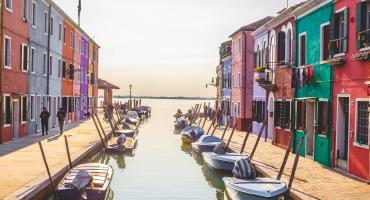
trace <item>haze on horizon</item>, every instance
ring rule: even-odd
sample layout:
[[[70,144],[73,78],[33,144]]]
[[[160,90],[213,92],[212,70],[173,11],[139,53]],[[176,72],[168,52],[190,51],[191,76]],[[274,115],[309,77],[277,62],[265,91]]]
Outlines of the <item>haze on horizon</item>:
[[[129,91],[128,84],[133,84],[133,95],[164,96],[216,96],[214,87],[204,87],[215,75],[215,71],[219,61],[218,50],[220,43],[227,41],[230,34],[242,26],[267,16],[275,16],[278,11],[286,7],[286,0],[155,0],[111,0],[107,1],[95,0],[82,0],[81,26],[101,47],[99,65],[99,77],[119,86],[120,90],[114,91],[114,95],[127,95]],[[77,8],[78,0],[54,0],[65,12],[77,22]],[[295,4],[303,0],[289,0],[289,5]]]

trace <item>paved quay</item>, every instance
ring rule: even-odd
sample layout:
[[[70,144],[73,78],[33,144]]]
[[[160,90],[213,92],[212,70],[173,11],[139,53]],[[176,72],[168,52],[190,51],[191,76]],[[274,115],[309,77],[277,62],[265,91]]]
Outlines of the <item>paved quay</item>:
[[[53,179],[56,179],[65,173],[68,169],[68,161],[65,144],[64,137],[60,137],[57,130],[51,130],[48,136],[41,137],[40,134],[17,139],[0,145],[0,199],[29,199],[47,188],[49,183],[48,178],[39,147],[38,141],[42,141],[43,147]],[[92,119],[90,119],[67,126],[68,130],[64,132],[68,139],[71,157],[74,164],[80,161],[95,149],[95,150],[101,147],[100,139],[95,127]],[[101,120],[103,126],[106,133],[110,132],[109,124]]]
[[[292,196],[296,199],[345,199],[368,200],[370,199],[370,186],[365,182],[348,177],[331,169],[319,164],[312,160],[302,157],[300,157],[292,187]],[[285,150],[275,146],[268,142],[266,142],[261,138],[253,159],[258,171],[266,176],[276,178],[285,154]],[[230,143],[230,148],[239,153],[240,151],[246,132],[235,131],[231,142]],[[291,153],[287,162],[282,179],[288,182],[292,168],[295,154]],[[250,133],[246,146],[244,150],[244,154],[249,154],[252,150],[257,138],[258,137]],[[221,137],[224,129],[216,129],[215,135]],[[225,135],[224,140],[228,139],[231,132],[231,128],[229,128]],[[207,121],[204,129],[207,130],[211,122]]]

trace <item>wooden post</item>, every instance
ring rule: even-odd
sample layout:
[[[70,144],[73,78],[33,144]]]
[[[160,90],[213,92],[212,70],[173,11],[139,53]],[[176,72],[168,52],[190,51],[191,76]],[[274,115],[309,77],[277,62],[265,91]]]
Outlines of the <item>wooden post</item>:
[[[198,124],[198,126],[199,128],[202,120],[202,117],[200,117]]]
[[[290,191],[294,178],[295,174],[299,159],[300,155],[300,152],[302,145],[304,137],[302,136],[299,141],[298,147],[297,150],[295,157],[295,158],[291,174],[289,181],[288,188]]]
[[[266,124],[266,122],[265,120],[262,126],[258,135],[258,137],[255,144],[253,149],[250,155],[250,159],[251,161],[258,145],[260,139],[264,128]]]
[[[247,130],[247,134],[246,134],[241,148],[240,153],[241,155],[244,151],[244,150],[246,143],[251,131],[252,131],[252,124],[250,124],[249,128]]]
[[[104,137],[107,144],[108,144],[108,138],[105,133],[105,131],[97,114],[96,112],[95,115],[95,116],[99,125]]]
[[[52,191],[56,197],[56,193],[54,189],[55,187],[53,182],[52,177],[50,173],[50,172],[47,161],[45,155],[42,144],[41,145],[41,141],[38,142],[39,146],[43,159],[44,163],[48,176],[49,180],[52,190]]]
[[[115,135],[115,128],[110,117],[109,113],[108,113],[108,109],[105,107],[104,107],[106,114],[107,112],[108,114],[106,115],[108,116],[108,120],[112,130],[112,134]]]
[[[292,136],[294,135],[291,135],[289,143],[287,148],[285,154],[283,161],[278,174],[277,176],[277,180],[280,180],[282,175],[287,161],[290,153],[294,137]]]
[[[220,114],[220,117],[219,117],[213,130],[211,135],[213,136],[216,130],[216,129],[220,124],[220,120],[222,116],[223,112],[223,108]],[[217,115],[216,113],[216,117],[217,119]]]
[[[74,168],[73,167],[70,154],[68,140],[67,141],[67,137],[68,136],[64,135],[65,144],[67,153],[67,155],[69,163],[70,169]]]
[[[208,119],[204,118],[204,121],[201,128],[203,129],[207,120]]]
[[[221,140],[222,141],[225,135],[229,125],[229,121],[227,121],[227,123],[225,127],[222,135]]]
[[[139,99],[139,106],[143,105],[141,103],[142,99]]]
[[[101,135],[99,128],[95,119],[93,115],[92,117],[93,121],[96,128],[99,136],[103,145],[103,148],[106,149],[106,145]]]
[[[235,123],[231,133],[229,137],[228,142],[225,148],[225,152],[226,152],[228,148],[230,143],[235,130],[237,123]]]

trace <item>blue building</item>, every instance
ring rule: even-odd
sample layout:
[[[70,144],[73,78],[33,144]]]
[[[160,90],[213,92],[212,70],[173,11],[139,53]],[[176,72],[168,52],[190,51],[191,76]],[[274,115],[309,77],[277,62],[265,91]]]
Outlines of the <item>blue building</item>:
[[[231,41],[227,41],[223,43],[222,42],[220,49],[220,68],[222,69],[221,94],[221,102],[224,109],[224,112],[222,120],[223,124],[225,125],[228,120],[230,123],[231,105],[231,100],[230,102],[231,94],[231,89],[232,71],[231,73],[232,65],[232,60],[231,53],[232,49],[231,44],[232,46]]]

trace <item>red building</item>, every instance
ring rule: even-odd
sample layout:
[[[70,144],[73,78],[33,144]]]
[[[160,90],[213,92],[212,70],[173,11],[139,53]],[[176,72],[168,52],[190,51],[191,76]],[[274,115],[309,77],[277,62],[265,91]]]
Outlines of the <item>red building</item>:
[[[2,94],[0,110],[2,114],[0,137],[0,142],[11,140],[11,139],[26,136],[28,133],[27,123],[28,93],[28,79],[29,57],[29,9],[29,1],[3,1],[4,4],[1,9],[2,15],[2,38],[1,83],[1,92]]]
[[[370,97],[370,64],[369,60],[370,56],[370,19],[368,14],[370,9],[370,2],[357,0],[350,1],[346,0],[335,1],[335,10],[331,22],[331,43],[330,48],[334,63],[333,88],[333,122],[332,159],[333,167],[343,170],[360,178],[370,180],[369,173],[369,119]]]

